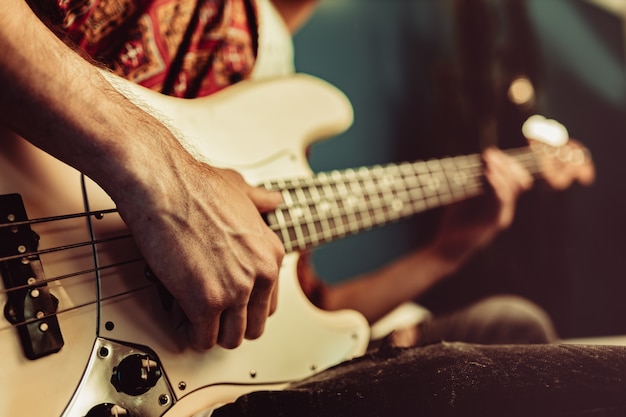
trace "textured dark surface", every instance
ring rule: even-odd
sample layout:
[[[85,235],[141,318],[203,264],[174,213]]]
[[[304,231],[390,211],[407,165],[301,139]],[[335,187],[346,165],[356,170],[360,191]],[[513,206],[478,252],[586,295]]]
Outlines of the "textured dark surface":
[[[407,349],[385,348],[337,366],[298,383],[283,391],[259,391],[240,397],[236,402],[223,407],[215,412],[216,417],[238,416],[461,416],[626,416],[626,347],[609,346],[549,345],[500,345],[490,346],[459,343],[441,343],[424,347]]]

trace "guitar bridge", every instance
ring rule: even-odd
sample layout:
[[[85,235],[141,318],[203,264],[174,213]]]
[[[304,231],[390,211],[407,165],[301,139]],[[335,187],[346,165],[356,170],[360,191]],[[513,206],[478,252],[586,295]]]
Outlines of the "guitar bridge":
[[[8,300],[3,308],[6,319],[15,326],[19,335],[25,356],[29,359],[33,360],[59,351],[64,343],[57,317],[58,300],[49,290],[44,274],[40,259],[37,253],[39,237],[30,227],[21,196],[17,194],[0,195],[0,270]]]

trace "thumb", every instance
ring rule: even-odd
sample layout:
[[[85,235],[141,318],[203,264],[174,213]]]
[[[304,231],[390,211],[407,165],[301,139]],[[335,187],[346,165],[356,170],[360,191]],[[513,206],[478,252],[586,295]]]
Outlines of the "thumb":
[[[260,212],[263,213],[276,209],[283,201],[282,194],[278,191],[270,191],[262,187],[250,187],[248,192],[248,196],[252,201]]]

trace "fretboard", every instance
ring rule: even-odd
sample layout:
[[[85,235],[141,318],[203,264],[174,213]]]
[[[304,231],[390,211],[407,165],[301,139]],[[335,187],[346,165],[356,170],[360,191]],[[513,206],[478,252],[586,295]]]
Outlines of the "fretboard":
[[[486,190],[481,155],[475,154],[447,158],[327,172],[311,177],[272,181],[264,184],[267,189],[281,190],[285,204],[266,216],[269,225],[280,237],[287,252],[305,250],[353,234],[409,217],[417,213],[479,195]],[[506,151],[534,175],[540,173],[539,161],[529,146]]]

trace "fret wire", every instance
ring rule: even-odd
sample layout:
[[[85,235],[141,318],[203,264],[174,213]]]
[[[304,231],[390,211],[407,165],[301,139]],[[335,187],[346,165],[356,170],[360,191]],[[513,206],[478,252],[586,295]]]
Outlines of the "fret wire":
[[[430,166],[431,170],[431,175],[433,175],[437,178],[437,182],[436,187],[433,193],[434,194],[433,198],[435,201],[436,206],[442,205],[448,200],[446,195],[450,193],[447,178],[445,171],[444,160],[442,159],[440,160],[433,161]]]
[[[380,180],[378,185],[383,201],[391,200],[391,203],[389,204],[388,217],[391,221],[402,217],[407,208],[408,199],[409,195],[406,191],[406,187],[397,165],[390,165],[381,171]]]
[[[459,165],[462,169],[457,169],[457,177],[459,185],[459,199],[467,195],[467,191],[468,185],[471,186],[471,181],[479,177],[482,179],[483,171],[482,161],[475,157],[469,156],[461,156],[453,159],[457,168]]]
[[[310,204],[294,204],[294,208],[290,208],[290,212],[296,221],[292,220],[292,226],[296,239],[297,247],[304,247],[311,235],[310,220]],[[304,179],[300,179],[292,184],[292,188],[290,190],[292,201],[296,203],[307,201],[303,192],[302,193],[303,186],[308,182]]]
[[[344,172],[345,195],[341,198],[347,199],[349,203],[345,204],[351,209],[347,213],[348,227],[351,231],[355,226],[352,225],[354,224],[358,225],[355,227],[362,227],[363,224],[362,211],[361,207],[367,204],[366,197],[367,193],[363,193],[363,189],[357,180],[357,173],[351,169]]]
[[[377,205],[375,204],[380,198],[377,193],[368,171],[361,168],[357,171],[352,182],[358,189],[360,194],[363,196],[362,205],[359,209],[366,216],[362,216],[362,220],[367,220],[368,224],[372,222],[372,218],[376,218],[379,214],[376,209]]]
[[[305,221],[299,223],[300,227],[301,235],[304,242],[311,237],[311,233],[310,226],[312,215],[310,207],[310,204],[302,203],[298,206],[300,206],[300,218]],[[296,198],[296,201],[302,202],[306,202],[307,199],[303,190],[304,187],[298,187],[294,189],[294,194]]]
[[[406,182],[398,166],[391,166],[387,168],[384,178],[385,180],[382,186],[382,193],[385,202],[389,197],[391,200],[391,204],[389,204],[388,216],[388,221],[394,221],[404,217],[408,209],[410,212],[410,194],[408,191]]]
[[[341,189],[338,188],[339,193],[343,206],[341,218],[343,227],[344,234],[348,234],[354,230],[355,226],[358,222],[355,213],[355,207],[358,207],[358,196],[363,194],[361,190],[355,195],[351,194],[349,189],[346,186],[345,182],[344,182]]]
[[[377,165],[369,172],[361,172],[361,180],[368,191],[366,194],[369,198],[364,198],[365,205],[360,209],[363,214],[362,219],[362,228],[370,228],[377,224],[382,224],[386,222],[388,217],[387,210],[385,210],[385,193],[381,188],[381,182],[384,177],[387,177],[388,166],[384,167]]]
[[[377,203],[374,208],[374,216],[373,218],[374,224],[384,224],[390,221],[389,214],[390,216],[390,212],[386,209],[387,205],[385,199],[385,193],[381,192],[379,185],[373,182],[373,188],[376,190],[375,195],[376,199],[375,202]]]
[[[285,248],[288,252],[292,250],[291,243],[288,232],[286,228],[280,227],[281,235],[281,240],[285,246]],[[276,220],[277,220],[277,224],[287,224],[282,208],[274,211]]]
[[[375,208],[375,202],[379,201],[379,197],[373,188],[374,185],[366,170],[361,169],[356,172],[356,174],[351,182],[359,190],[359,194],[362,195],[362,202],[357,208],[361,214],[361,227],[369,227],[373,220],[378,214]]]
[[[322,238],[320,241],[326,241],[331,239],[332,235],[330,231],[330,226],[326,216],[322,216],[321,214],[325,214],[329,209],[329,204],[325,198],[321,204],[320,211],[318,208],[318,215],[319,219]],[[313,202],[319,201],[321,200],[321,196],[318,183],[311,186],[311,194],[313,198]]]
[[[323,189],[331,208],[329,219],[332,223],[331,227],[335,230],[337,230],[337,236],[342,237],[346,235],[345,222],[342,217],[342,213],[344,208],[344,203],[337,190],[335,182],[341,180],[342,177],[340,171],[332,171],[329,179],[334,182],[325,183]]]
[[[352,214],[353,201],[355,197],[347,187],[344,175],[338,175],[337,172],[333,178],[335,181],[335,185],[334,190],[337,197],[338,204],[341,203],[341,209],[337,210],[340,214],[339,218],[343,229],[346,233],[350,228],[350,226],[354,220]]]
[[[416,212],[417,202],[421,200],[422,194],[417,179],[413,174],[413,169],[412,164],[405,163],[398,166],[398,174],[402,188],[402,192],[401,196],[403,196],[402,200],[406,202],[402,216],[406,216],[412,212]]]
[[[460,193],[464,190],[464,183],[465,185],[464,176],[465,172],[459,166],[460,161],[454,158],[447,158],[446,164],[450,166],[449,173],[447,173],[447,178],[450,195],[452,199],[458,198]]]
[[[361,175],[362,179],[361,180],[368,191],[367,195],[369,196],[363,209],[364,215],[367,215],[367,222],[366,224],[369,229],[376,224],[384,224],[387,220],[388,216],[385,199],[386,195],[381,189],[380,181],[383,176],[385,171],[388,167],[383,168],[383,167],[377,164],[369,173],[363,172]]]
[[[294,233],[296,242],[299,246],[305,242],[305,240],[302,228],[302,223],[299,221],[296,222],[295,219],[299,220],[301,217],[301,210],[300,206],[288,206],[288,212],[292,220],[291,225],[292,223],[292,229]]]
[[[280,191],[284,201],[283,205],[276,210],[267,214],[266,218],[271,228],[272,223],[272,219],[275,219],[277,225],[286,225],[283,227],[279,227],[278,230],[272,228],[276,232],[280,231],[280,237],[286,251],[289,252],[293,250],[292,243],[289,234],[289,225],[290,221],[285,216],[284,206],[288,205],[290,201],[290,195],[287,189],[287,183],[290,182],[283,179],[278,179],[266,183],[265,186],[267,189]]]
[[[379,203],[380,211],[382,219],[380,220],[380,224],[389,222],[392,218],[392,213],[389,209],[389,204],[388,206],[387,200],[390,196],[393,200],[393,192],[391,196],[388,195],[389,193],[382,189],[380,185],[380,178],[384,172],[383,168],[379,165],[373,169],[370,175],[372,186],[376,191],[375,193],[377,200]],[[374,174],[377,176],[375,178]]]
[[[416,168],[415,164],[409,163],[405,163],[400,166],[400,170],[404,179],[404,183],[405,187],[408,197],[407,201],[411,202],[410,206],[412,210],[416,210],[418,204],[423,201],[423,195],[419,181],[417,175],[415,175]]]
[[[417,178],[424,196],[424,202],[428,208],[436,207],[439,202],[436,193],[439,187],[439,178],[433,175],[433,164],[438,161],[423,161],[415,165]]]
[[[339,208],[335,192],[331,185],[328,181],[329,177],[321,177],[325,180],[321,184],[322,195],[326,198],[324,199],[329,202],[329,216],[327,216],[331,230],[337,230],[337,215]],[[340,234],[336,234],[336,236],[343,236]]]

